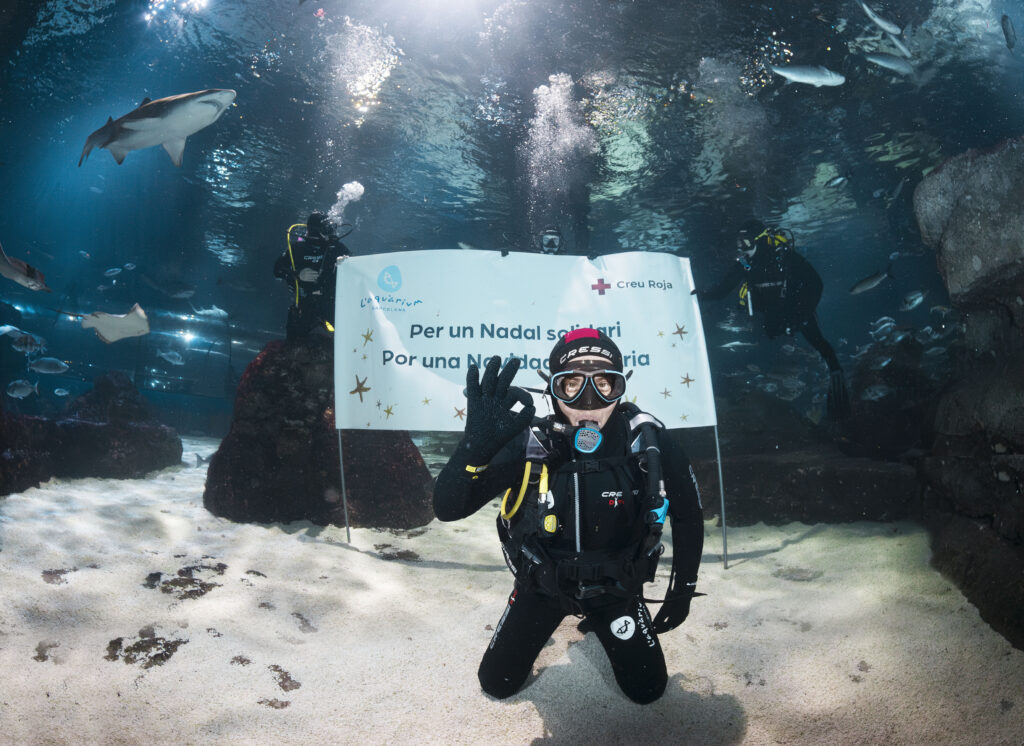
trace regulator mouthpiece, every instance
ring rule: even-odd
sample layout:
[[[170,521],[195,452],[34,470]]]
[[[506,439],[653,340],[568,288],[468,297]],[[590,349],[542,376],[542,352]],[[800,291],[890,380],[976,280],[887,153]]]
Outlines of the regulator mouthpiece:
[[[573,444],[576,450],[582,453],[590,454],[598,449],[602,441],[602,435],[596,422],[592,421],[581,421],[580,425],[575,434],[573,440]]]

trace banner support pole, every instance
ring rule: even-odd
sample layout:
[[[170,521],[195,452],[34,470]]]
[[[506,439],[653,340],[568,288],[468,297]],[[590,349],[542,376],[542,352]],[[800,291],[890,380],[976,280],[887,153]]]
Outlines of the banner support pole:
[[[342,430],[338,429],[339,462],[341,489],[344,514],[346,531],[346,542],[351,545],[351,540],[349,518],[347,504],[347,496],[345,484],[345,477],[343,463]]]
[[[722,466],[717,423],[714,428],[716,451],[716,457],[718,469],[718,475],[720,492],[723,553],[723,569],[728,569],[727,530],[724,495],[724,488],[722,472]]]

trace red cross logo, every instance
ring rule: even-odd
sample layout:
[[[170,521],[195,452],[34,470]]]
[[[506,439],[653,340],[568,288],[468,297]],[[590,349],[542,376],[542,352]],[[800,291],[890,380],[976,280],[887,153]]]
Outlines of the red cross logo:
[[[592,285],[591,288],[597,290],[599,294],[603,296],[605,294],[605,290],[609,289],[612,285],[605,283],[604,278],[599,278],[598,282]]]

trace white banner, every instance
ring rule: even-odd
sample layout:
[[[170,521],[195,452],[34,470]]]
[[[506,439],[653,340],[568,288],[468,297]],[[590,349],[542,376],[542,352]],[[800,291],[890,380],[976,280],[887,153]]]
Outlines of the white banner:
[[[335,364],[336,427],[347,429],[372,429],[461,431],[465,426],[466,399],[463,393],[468,365],[474,362],[482,369],[491,355],[524,360],[513,385],[541,390],[545,385],[537,370],[547,371],[548,356],[556,341],[569,329],[587,326],[600,328],[615,341],[623,355],[625,371],[633,370],[625,397],[670,427],[703,427],[717,424],[705,339],[688,259],[663,253],[631,252],[602,256],[593,261],[580,257],[474,250],[430,250],[358,256],[339,259],[336,298]],[[539,417],[551,411],[544,396],[533,394]]]

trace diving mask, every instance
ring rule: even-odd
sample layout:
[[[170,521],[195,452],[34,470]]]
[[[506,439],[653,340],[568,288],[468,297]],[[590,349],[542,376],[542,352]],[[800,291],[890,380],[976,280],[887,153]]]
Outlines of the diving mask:
[[[622,372],[604,368],[602,363],[583,364],[553,375],[550,380],[551,393],[557,399],[574,409],[581,410],[601,409],[616,402],[624,395],[626,388],[626,377]]]
[[[540,238],[541,248],[544,253],[556,253],[559,251],[562,238],[560,230],[556,227],[547,227],[541,234]]]

